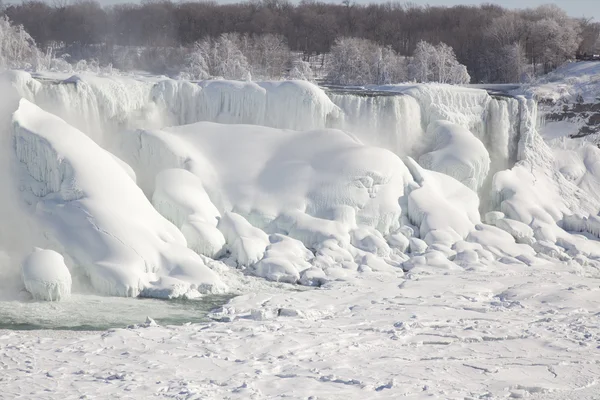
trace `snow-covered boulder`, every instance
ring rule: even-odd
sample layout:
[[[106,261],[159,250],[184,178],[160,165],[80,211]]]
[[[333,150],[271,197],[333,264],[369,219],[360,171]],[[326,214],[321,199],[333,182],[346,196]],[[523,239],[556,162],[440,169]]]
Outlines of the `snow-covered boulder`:
[[[271,243],[267,247],[263,258],[250,269],[254,275],[262,277],[272,281],[295,283],[300,279],[300,272],[311,268],[310,261],[315,258],[312,253],[299,241],[279,234],[274,234],[269,239]]]
[[[505,217],[504,213],[497,211],[492,211],[485,214],[484,221],[486,224],[493,225],[495,226],[497,221],[501,219],[506,218]]]
[[[513,236],[518,243],[522,243],[531,245],[535,242],[533,229],[527,225],[521,222],[506,218],[496,220],[495,226],[505,231]]]
[[[238,214],[233,212],[228,212],[223,215],[218,224],[218,228],[223,234],[227,244],[227,248],[239,266],[250,266],[262,259],[268,245],[269,241],[268,235],[263,231],[251,225],[245,218]]]
[[[476,192],[482,185],[487,176],[490,166],[490,159],[489,154],[483,143],[468,130],[456,124],[446,121],[437,121],[429,124],[427,135],[429,139],[431,150],[419,158],[420,165],[427,169],[443,173],[456,179]]]
[[[410,221],[419,228],[419,237],[424,238],[432,231],[447,232],[449,236],[457,239],[465,238],[480,220],[478,209],[479,201],[477,194],[455,179],[438,172],[425,170],[409,157],[405,161],[418,185],[408,194],[408,206],[407,210]]]
[[[35,300],[52,301],[59,301],[69,297],[71,293],[72,277],[65,263],[63,256],[56,252],[51,250],[37,249],[24,260],[22,268],[22,278],[26,289],[32,296]]]

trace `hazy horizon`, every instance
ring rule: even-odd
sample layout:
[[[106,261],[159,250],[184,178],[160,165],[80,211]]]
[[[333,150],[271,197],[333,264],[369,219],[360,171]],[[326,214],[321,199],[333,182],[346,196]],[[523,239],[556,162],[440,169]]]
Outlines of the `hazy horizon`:
[[[563,9],[570,15],[574,17],[594,18],[595,21],[600,22],[600,1],[596,0],[556,0],[552,1],[542,0],[503,0],[499,1],[481,0],[411,0],[405,1],[421,5],[444,6],[467,5],[496,4],[503,7],[511,9],[518,9],[531,8],[546,4],[555,4]],[[123,3],[136,3],[140,0],[97,0],[100,4],[107,5]],[[382,3],[387,1],[355,0],[357,4]],[[225,4],[226,3],[237,3],[245,1],[243,0],[216,0],[217,3]],[[332,3],[341,3],[341,1],[327,0],[323,0]],[[5,3],[18,3],[18,1],[8,1]],[[299,1],[292,1],[296,3]],[[50,0],[45,1],[52,2]]]

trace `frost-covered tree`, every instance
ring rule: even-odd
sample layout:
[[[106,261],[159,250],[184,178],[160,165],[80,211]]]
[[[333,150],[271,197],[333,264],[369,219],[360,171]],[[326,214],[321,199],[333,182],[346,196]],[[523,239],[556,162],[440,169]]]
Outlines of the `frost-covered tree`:
[[[15,26],[11,24],[7,17],[3,16],[0,19],[0,67],[5,68],[34,68],[39,69],[44,60],[44,58],[37,48],[34,41],[28,33],[24,30],[22,26]]]
[[[515,43],[506,45],[501,48],[500,53],[495,55],[502,61],[498,65],[498,77],[501,82],[518,83],[527,80],[527,63],[526,54],[522,46],[518,43]]]
[[[285,76],[290,59],[290,51],[283,36],[270,34],[249,36],[231,33],[222,35],[217,38],[207,38],[196,43],[193,50],[188,56],[184,76],[194,79],[222,78],[229,79],[246,79],[250,77],[261,79],[281,79]]]
[[[579,45],[579,37],[578,28],[566,20],[560,20],[545,18],[534,23],[531,27],[532,49],[532,54],[534,63],[540,63],[544,64],[546,72],[562,63],[573,56]]]
[[[241,50],[248,62],[252,76],[261,79],[280,79],[286,74],[286,66],[289,62],[290,58],[290,51],[285,38],[281,35],[269,34],[246,36],[240,38],[241,46]]]
[[[205,79],[209,77],[218,77],[226,79],[242,80],[248,78],[250,74],[249,65],[247,59],[242,52],[240,48],[240,38],[238,34],[232,33],[230,34],[224,34],[215,39],[211,38],[207,38],[195,44],[194,50],[189,56],[188,61],[188,65],[185,72],[193,79]]]
[[[418,82],[429,82],[434,80],[434,67],[436,55],[436,50],[434,46],[424,41],[420,41],[417,45],[416,49],[410,62],[408,69],[410,78]]]
[[[301,60],[295,63],[294,63],[288,74],[288,79],[297,80],[301,80],[314,81],[314,73],[309,63]]]
[[[444,43],[435,46],[426,42],[422,41],[418,43],[412,59],[409,64],[409,77],[418,82],[433,82],[453,84],[465,84],[470,82],[470,77],[465,66],[459,63],[452,48]]]
[[[332,47],[328,69],[327,80],[334,84],[347,85],[381,84],[396,83],[403,81],[406,77],[404,59],[389,47],[382,47],[369,40],[357,38],[342,38],[337,40]]]

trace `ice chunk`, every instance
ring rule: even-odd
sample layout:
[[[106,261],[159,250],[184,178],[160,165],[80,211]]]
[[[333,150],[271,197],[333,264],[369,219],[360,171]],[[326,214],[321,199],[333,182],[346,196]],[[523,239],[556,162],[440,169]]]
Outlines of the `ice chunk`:
[[[269,257],[265,257],[253,266],[253,273],[257,276],[264,277],[265,279],[278,282],[295,283],[300,279],[300,275],[297,269],[287,258]]]
[[[493,211],[485,214],[484,220],[486,224],[493,225],[495,226],[497,221],[501,219],[506,218],[505,217],[504,213],[497,211]]]
[[[376,255],[382,257],[389,257],[391,250],[381,233],[372,228],[364,227],[360,227],[351,231],[351,244],[359,249]]]
[[[387,239],[387,242],[391,248],[397,249],[404,254],[407,250],[409,246],[409,239],[403,234],[399,232],[389,235]]]
[[[414,237],[409,239],[409,249],[412,254],[420,254],[424,253],[427,249],[428,246],[426,242],[420,239]]]
[[[26,258],[22,267],[22,277],[26,290],[32,295],[35,300],[54,301],[60,301],[70,296],[72,282],[71,275],[65,263],[63,256],[51,250],[36,249],[33,253]]]
[[[300,272],[311,268],[310,261],[315,258],[312,253],[299,241],[285,236],[276,234],[271,236],[269,239],[271,243],[267,248],[263,258],[251,269],[252,273],[257,276],[263,277],[269,280],[281,282],[296,283],[300,278]]]
[[[497,220],[495,225],[499,228],[507,232],[513,236],[518,243],[522,243],[531,245],[535,242],[533,229],[527,225],[519,221],[518,221],[505,218]]]

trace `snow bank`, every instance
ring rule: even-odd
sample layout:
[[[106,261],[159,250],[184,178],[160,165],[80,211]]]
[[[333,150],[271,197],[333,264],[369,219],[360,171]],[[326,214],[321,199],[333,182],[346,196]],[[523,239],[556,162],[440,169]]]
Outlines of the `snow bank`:
[[[26,100],[22,100],[14,117],[14,137],[16,157],[22,163],[22,193],[34,206],[36,218],[48,227],[78,268],[82,269],[97,292],[110,295],[136,296],[166,275],[175,278],[191,292],[222,291],[224,286],[214,272],[208,268],[196,254],[187,248],[185,239],[178,229],[158,214],[122,166],[107,152],[98,146],[89,138],[57,117],[43,111]]]
[[[427,133],[427,139],[431,144],[427,147],[431,149],[419,158],[419,164],[427,169],[443,173],[454,178],[468,187],[477,192],[482,185],[488,174],[490,165],[490,160],[488,152],[483,143],[467,130],[459,126],[446,121],[437,121],[430,124]]]
[[[61,255],[51,250],[44,250],[38,249],[30,255],[24,260],[22,268],[22,278],[26,289],[32,296],[35,300],[52,301],[60,301],[70,296],[72,282],[71,275]]]

